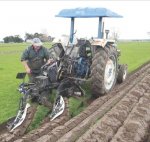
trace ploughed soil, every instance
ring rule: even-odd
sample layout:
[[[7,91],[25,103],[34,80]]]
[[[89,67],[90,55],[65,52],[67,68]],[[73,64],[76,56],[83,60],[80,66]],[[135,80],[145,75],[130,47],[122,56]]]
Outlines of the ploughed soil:
[[[11,133],[7,131],[6,127],[6,123],[0,124],[0,141],[3,142],[56,142],[75,142],[73,141],[82,142],[150,142],[150,88],[150,62],[130,74],[125,82],[121,84],[116,86],[111,92],[94,100],[85,110],[78,115],[72,118],[69,118],[68,100],[65,97],[66,108],[63,114],[55,120],[50,121],[47,117],[43,122],[38,128],[28,133],[25,133],[27,128],[31,122],[34,116],[36,110],[36,106],[31,107],[28,112],[27,118],[20,127],[18,127],[15,131]]]

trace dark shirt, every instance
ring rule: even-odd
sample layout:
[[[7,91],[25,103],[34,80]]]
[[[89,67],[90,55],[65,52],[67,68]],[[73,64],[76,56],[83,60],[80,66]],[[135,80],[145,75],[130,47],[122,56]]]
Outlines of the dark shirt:
[[[34,50],[33,46],[29,46],[23,53],[21,57],[21,61],[27,61],[28,64],[32,71],[33,70],[38,70],[36,71],[40,70],[41,66],[44,65],[45,62],[49,59],[49,55],[48,51],[45,47],[41,46],[41,48],[37,51]]]

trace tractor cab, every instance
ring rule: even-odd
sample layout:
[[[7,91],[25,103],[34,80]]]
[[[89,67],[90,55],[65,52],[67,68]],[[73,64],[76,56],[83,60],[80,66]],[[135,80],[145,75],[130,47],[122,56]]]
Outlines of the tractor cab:
[[[56,17],[69,18],[71,19],[70,34],[70,36],[68,37],[64,37],[62,41],[60,39],[59,41],[56,45],[55,43],[52,47],[55,49],[50,49],[52,54],[52,50],[53,52],[53,56],[59,56],[60,59],[62,57],[64,53],[67,54],[73,58],[80,56],[90,56],[87,54],[94,54],[95,50],[96,52],[97,47],[102,47],[103,49],[106,45],[110,44],[108,45],[114,46],[115,44],[115,40],[112,40],[108,39],[108,36],[109,30],[105,30],[105,34],[104,31],[104,23],[103,19],[106,18],[118,18],[123,17],[112,11],[111,10],[104,8],[91,8],[85,7],[87,8],[83,8],[65,9],[61,10],[56,16]],[[76,31],[74,31],[75,23],[74,25],[76,17],[77,18],[98,18],[98,33],[97,38],[91,39],[90,40],[84,39],[76,39],[75,35],[76,33]],[[63,41],[65,38],[65,44],[64,41]],[[106,35],[106,37],[103,36]],[[89,53],[86,53],[87,52]]]
[[[70,34],[69,38],[68,36],[67,38],[66,36],[56,44],[54,44],[50,50],[51,53],[53,53],[53,56],[56,56],[60,58],[64,55],[64,53],[74,58],[80,56],[88,56],[93,54],[96,52],[97,48],[102,47],[103,49],[106,45],[111,46],[116,46],[115,41],[116,40],[112,40],[108,39],[108,36],[109,30],[105,30],[105,34],[104,31],[104,18],[118,18],[123,17],[112,11],[111,10],[104,8],[90,8],[86,7],[87,8],[64,9],[62,10],[56,15],[56,17],[69,18],[71,19]],[[97,38],[94,38],[89,40],[81,38],[82,39],[76,39],[75,34],[76,34],[76,30],[74,33],[74,29],[75,25],[74,25],[76,17],[77,18],[98,18],[98,33]],[[65,44],[64,42],[65,40]]]

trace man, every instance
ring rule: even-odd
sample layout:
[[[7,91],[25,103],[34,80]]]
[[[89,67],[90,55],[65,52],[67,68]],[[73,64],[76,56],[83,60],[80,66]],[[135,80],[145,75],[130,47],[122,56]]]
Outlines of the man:
[[[47,49],[41,45],[43,45],[43,44],[39,38],[34,38],[32,41],[32,45],[27,48],[23,53],[21,57],[21,61],[25,68],[26,72],[29,76],[29,82],[34,82],[36,75],[37,77],[40,73],[41,66],[43,66],[46,62],[50,63],[51,61],[51,59],[49,59],[49,55]]]
[[[42,46],[43,44],[39,38],[34,38],[32,41],[32,45],[27,48],[23,53],[21,57],[21,61],[25,68],[26,72],[27,73],[29,77],[29,81],[30,83],[34,83],[35,81],[35,77],[40,75],[40,71],[42,66],[47,62],[49,64],[50,64],[52,60],[50,58],[49,60],[49,55],[48,50],[44,47]],[[41,93],[40,103],[49,108],[52,106],[50,102],[48,101],[49,95],[48,97],[49,93],[49,90],[46,91]]]

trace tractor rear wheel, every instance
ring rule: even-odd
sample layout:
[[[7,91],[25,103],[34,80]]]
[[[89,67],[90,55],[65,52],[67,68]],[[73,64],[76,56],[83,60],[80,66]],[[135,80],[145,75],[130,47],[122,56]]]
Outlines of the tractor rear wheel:
[[[98,97],[107,93],[113,88],[116,82],[117,70],[117,58],[115,50],[112,50],[115,48],[107,48],[107,50],[101,48],[99,49],[98,49],[93,58],[91,68],[91,74],[92,88],[92,92],[94,97]]]

